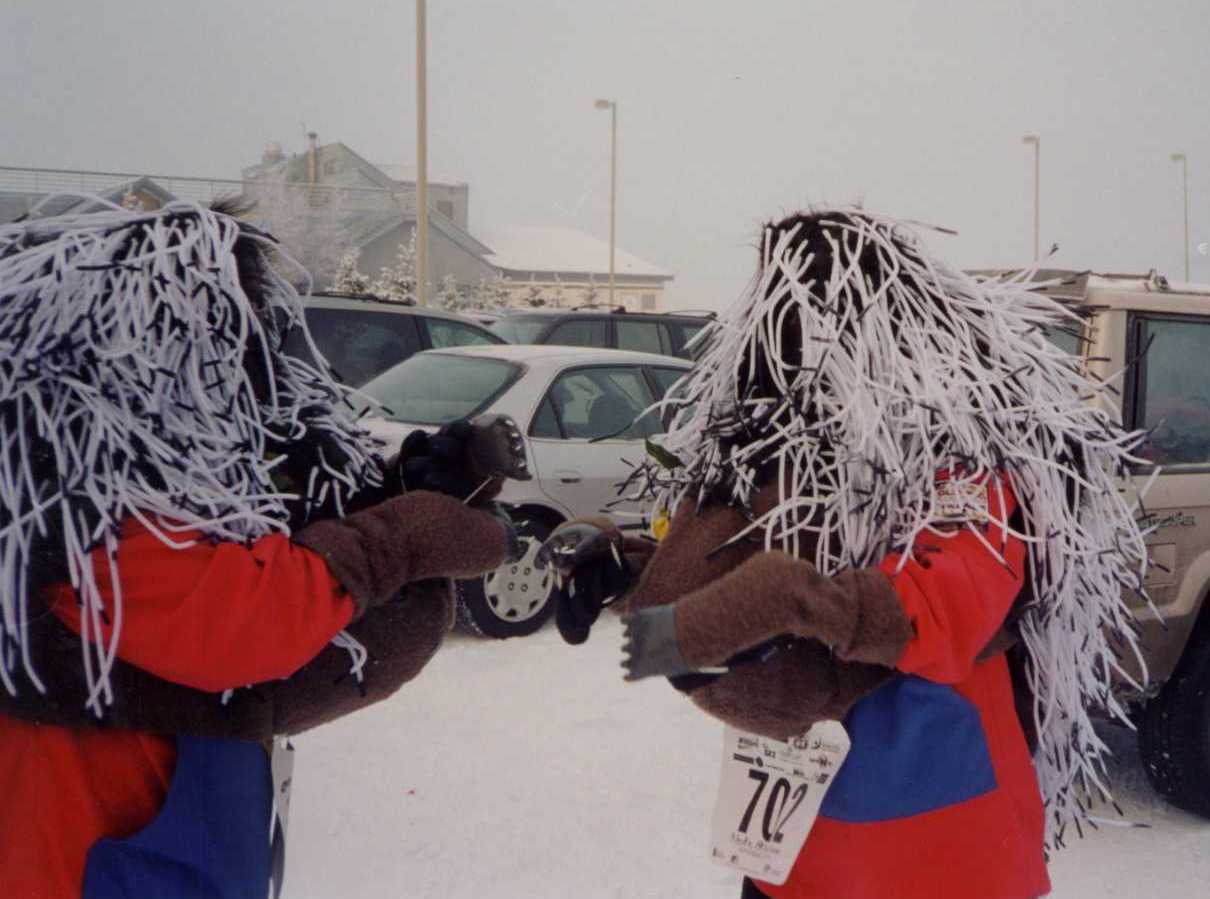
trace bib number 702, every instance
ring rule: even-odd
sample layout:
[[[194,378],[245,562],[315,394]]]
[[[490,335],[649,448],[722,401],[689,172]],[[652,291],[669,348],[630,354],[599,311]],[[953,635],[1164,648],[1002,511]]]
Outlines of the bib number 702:
[[[765,800],[761,820],[761,835],[766,842],[781,843],[783,839],[783,829],[808,793],[807,784],[801,784],[794,790],[786,777],[777,777],[766,797],[765,792],[770,780],[770,773],[751,767],[748,772],[749,779],[756,781],[756,786],[736,830],[747,835],[754,814],[760,808],[762,796]]]

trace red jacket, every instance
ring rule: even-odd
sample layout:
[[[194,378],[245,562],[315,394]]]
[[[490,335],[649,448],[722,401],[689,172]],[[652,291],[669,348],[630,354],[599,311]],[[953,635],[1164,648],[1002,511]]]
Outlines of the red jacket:
[[[976,535],[964,530],[949,537],[922,534],[901,571],[897,554],[882,563],[916,632],[896,666],[903,675],[857,704],[846,719],[853,745],[785,885],[757,884],[773,899],[972,899],[1034,899],[1050,890],[1043,852],[1044,818],[1036,775],[1016,713],[1008,668],[1003,653],[977,664],[975,658],[1002,624],[1023,584],[1026,553],[1023,542],[1011,537],[1004,543],[1002,564]],[[1001,547],[1000,529],[991,526],[985,536],[991,546]],[[992,514],[1000,518],[996,489],[988,491]],[[1016,503],[1005,489],[1006,513],[1011,516]]]
[[[164,679],[212,692],[289,676],[316,655],[351,619],[355,606],[318,555],[290,543],[284,535],[270,535],[251,544],[200,542],[182,551],[167,547],[135,521],[124,525],[117,563],[122,587],[123,614],[118,656]],[[34,725],[0,717],[0,897],[79,898],[87,850],[101,837],[127,837],[145,828],[163,804],[177,758],[174,740],[125,730],[74,731],[46,725]],[[79,608],[70,585],[62,585],[47,597],[55,614],[79,631]],[[100,550],[94,553],[94,569],[102,596],[108,604],[113,596],[108,567]]]

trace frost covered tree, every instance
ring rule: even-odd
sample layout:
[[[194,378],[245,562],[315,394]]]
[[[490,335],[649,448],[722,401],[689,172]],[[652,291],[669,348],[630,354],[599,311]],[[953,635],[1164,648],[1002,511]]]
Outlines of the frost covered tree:
[[[381,268],[378,278],[370,285],[370,292],[389,302],[406,303],[415,303],[417,284],[416,261],[416,234],[414,229],[409,240],[401,243],[394,265]]]
[[[509,279],[498,273],[491,278],[481,277],[477,285],[472,288],[465,300],[468,308],[480,310],[488,310],[508,308],[512,305],[512,293]]]
[[[565,292],[560,279],[556,273],[554,286],[546,293],[545,298],[548,305],[556,308],[560,308],[566,306],[566,299]]]
[[[506,308],[512,305],[513,292],[510,279],[502,274],[498,272],[493,279],[489,282],[491,291],[492,301],[491,305],[500,308]]]
[[[355,248],[347,251],[341,259],[333,279],[333,289],[339,292],[357,294],[368,293],[370,289],[370,278],[359,270],[358,265],[361,250]]]
[[[496,305],[496,294],[493,283],[488,281],[486,277],[481,277],[478,283],[472,288],[469,298],[469,304],[470,308],[481,310],[489,309]]]
[[[438,306],[448,311],[457,312],[469,307],[468,303],[456,280],[452,274],[447,274],[442,279],[438,293]]]
[[[546,306],[547,302],[543,293],[542,287],[535,282],[531,276],[530,282],[525,288],[521,298],[523,305],[536,308]]]
[[[600,292],[595,282],[594,278],[590,273],[588,285],[583,290],[583,294],[582,305],[592,305],[600,302]]]

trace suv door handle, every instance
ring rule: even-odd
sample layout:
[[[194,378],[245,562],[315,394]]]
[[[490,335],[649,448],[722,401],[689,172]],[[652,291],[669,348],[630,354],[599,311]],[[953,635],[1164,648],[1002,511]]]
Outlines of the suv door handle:
[[[581,482],[581,475],[578,471],[566,470],[555,471],[555,475],[561,483],[574,484]]]

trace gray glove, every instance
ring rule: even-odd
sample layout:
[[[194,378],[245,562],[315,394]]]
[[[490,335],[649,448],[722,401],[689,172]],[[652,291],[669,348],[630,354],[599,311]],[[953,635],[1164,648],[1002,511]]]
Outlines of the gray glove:
[[[676,639],[675,605],[664,605],[641,610],[624,618],[623,667],[626,671],[625,680],[632,681],[651,676],[674,677],[690,673],[694,670],[685,662]]]

